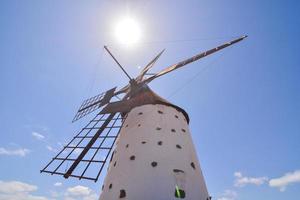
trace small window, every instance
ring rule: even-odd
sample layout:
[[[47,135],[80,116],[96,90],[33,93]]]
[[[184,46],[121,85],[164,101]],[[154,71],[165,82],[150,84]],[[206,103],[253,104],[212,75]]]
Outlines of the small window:
[[[177,143],[176,148],[181,149],[182,147],[178,144]]]
[[[183,198],[181,199],[185,198],[185,191],[181,189],[177,186],[175,186],[175,197],[178,198]]]
[[[162,114],[164,113],[160,110],[158,110],[159,115],[160,114]]]
[[[104,189],[104,185],[102,185],[102,191]]]
[[[126,148],[130,147],[129,146],[129,144],[126,144]]]
[[[146,141],[143,141],[140,143],[145,144],[146,144]]]
[[[185,185],[186,181],[186,175],[184,171],[180,169],[173,169],[175,180],[175,197],[178,198],[185,198],[186,194],[185,193],[186,183]]]
[[[110,161],[111,162],[112,162],[114,154],[115,154],[115,152],[114,150],[111,156]]]
[[[159,127],[157,127],[156,130],[161,130],[161,128]]]
[[[128,123],[127,125],[124,127],[128,127]]]
[[[138,127],[142,126],[140,125],[142,124],[138,124]]]
[[[157,162],[153,161],[151,164],[152,167],[156,167],[157,166]]]
[[[180,129],[183,131],[181,132],[186,132],[186,130],[184,129]]]
[[[135,156],[133,154],[131,157],[130,155],[130,160],[135,160]]]
[[[139,112],[138,115],[142,115],[143,113],[144,112]]]
[[[173,169],[173,172],[178,173],[184,173],[184,171],[179,169]]]
[[[172,132],[176,132],[176,130],[175,129],[171,129]]]
[[[109,189],[113,188],[112,187],[112,182],[109,186]]]
[[[178,119],[179,118],[178,115],[174,115],[176,116],[174,117]]]
[[[195,169],[195,165],[192,161],[191,163],[191,167],[194,169]]]
[[[116,160],[113,165],[115,168],[116,164]]]
[[[121,188],[119,198],[125,198],[126,196],[126,192],[123,188],[122,190]]]
[[[161,141],[160,140],[157,144],[161,146],[163,142]]]

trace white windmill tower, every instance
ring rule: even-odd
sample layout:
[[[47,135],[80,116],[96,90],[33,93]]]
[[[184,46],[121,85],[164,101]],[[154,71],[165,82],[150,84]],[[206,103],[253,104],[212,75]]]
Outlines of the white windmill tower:
[[[244,36],[194,56],[171,66],[154,75],[146,78],[146,74],[152,67],[163,51],[158,54],[141,72],[135,79],[131,78],[120,64],[106,47],[105,48],[130,80],[128,85],[117,91],[113,88],[99,95],[84,101],[73,120],[73,122],[101,107],[106,106],[40,171],[46,173],[63,175],[65,178],[72,177],[97,181],[111,152],[108,170],[102,189],[100,200],[115,200],[119,199],[130,200],[169,200],[173,199],[206,200],[210,199],[195,150],[189,129],[189,118],[187,113],[181,108],[156,95],[148,86],[151,81],[161,76],[218,51],[242,40],[248,36]],[[121,101],[110,102],[112,98],[125,93]]]

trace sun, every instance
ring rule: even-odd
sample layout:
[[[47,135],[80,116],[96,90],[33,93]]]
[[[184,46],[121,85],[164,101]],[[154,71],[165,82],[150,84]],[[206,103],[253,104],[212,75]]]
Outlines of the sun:
[[[127,17],[122,19],[116,24],[115,29],[115,35],[117,39],[121,44],[130,45],[131,45],[138,42],[140,40],[141,36],[141,32],[140,27],[136,20],[132,19],[134,18]]]

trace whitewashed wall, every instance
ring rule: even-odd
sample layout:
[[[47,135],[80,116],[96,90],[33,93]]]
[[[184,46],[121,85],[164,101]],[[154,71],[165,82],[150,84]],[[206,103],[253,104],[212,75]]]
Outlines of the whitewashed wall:
[[[176,186],[185,192],[185,199],[192,200],[207,200],[208,194],[192,140],[187,122],[184,115],[173,107],[159,104],[152,105],[150,104],[134,108],[128,115],[120,132],[117,142],[116,148],[105,179],[103,190],[99,200],[115,200],[119,199],[138,200],[170,200],[181,199],[175,197],[175,190]]]

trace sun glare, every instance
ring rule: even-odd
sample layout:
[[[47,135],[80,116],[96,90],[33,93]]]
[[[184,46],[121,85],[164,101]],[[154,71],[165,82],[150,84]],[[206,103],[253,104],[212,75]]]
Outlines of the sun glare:
[[[122,44],[129,45],[136,43],[140,40],[141,34],[140,28],[137,22],[131,18],[127,17],[122,19],[116,24],[115,31],[115,35],[120,43]]]

